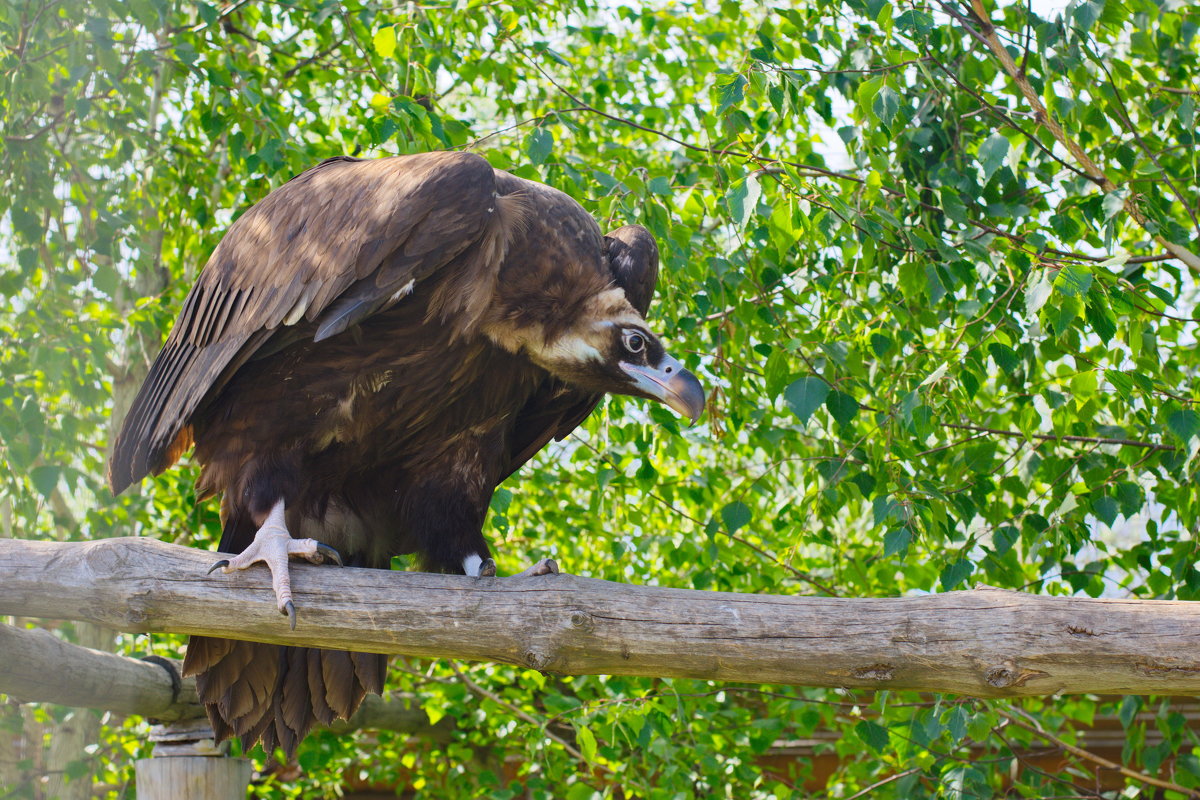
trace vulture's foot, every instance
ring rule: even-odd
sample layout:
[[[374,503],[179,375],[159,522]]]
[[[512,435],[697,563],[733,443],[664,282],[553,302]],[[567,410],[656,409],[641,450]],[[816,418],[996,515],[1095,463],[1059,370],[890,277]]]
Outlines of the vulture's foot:
[[[253,541],[246,549],[234,557],[216,562],[209,570],[210,574],[220,567],[224,573],[245,569],[257,562],[265,563],[272,575],[272,583],[280,612],[288,617],[290,628],[295,630],[297,617],[291,591],[288,559],[292,556],[303,558],[314,564],[333,563],[341,567],[343,563],[336,549],[312,539],[293,539],[284,522],[284,505],[281,499],[272,509],[267,519],[257,532]]]
[[[472,555],[464,559],[463,567],[466,575],[472,577],[496,577],[497,573],[496,564],[492,558],[480,560],[479,555]],[[556,574],[561,574],[557,564],[553,559],[543,559],[511,577],[526,577]]]
[[[547,558],[538,561],[512,577],[527,577],[560,574],[559,568],[555,560]]]

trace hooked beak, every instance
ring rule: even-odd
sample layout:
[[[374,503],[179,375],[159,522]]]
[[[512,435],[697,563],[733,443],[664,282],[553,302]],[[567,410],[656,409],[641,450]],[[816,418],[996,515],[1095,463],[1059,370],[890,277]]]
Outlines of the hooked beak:
[[[637,389],[649,396],[659,400],[693,423],[699,418],[705,407],[705,393],[698,379],[683,367],[681,363],[670,356],[665,356],[656,367],[651,367],[620,362],[621,369],[631,376]]]

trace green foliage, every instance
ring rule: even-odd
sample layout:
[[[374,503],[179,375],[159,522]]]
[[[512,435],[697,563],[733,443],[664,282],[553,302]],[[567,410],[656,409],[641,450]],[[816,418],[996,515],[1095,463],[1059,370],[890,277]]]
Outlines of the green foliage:
[[[273,187],[325,157],[471,147],[502,169],[564,189],[610,227],[639,221],[658,237],[664,265],[652,322],[713,391],[702,425],[685,429],[665,410],[614,398],[569,441],[549,448],[494,500],[489,533],[509,572],[532,556],[553,555],[571,572],[616,580],[725,591],[885,596],[989,585],[1048,593],[1197,599],[1195,453],[1200,446],[1194,272],[1166,247],[1198,251],[1195,125],[1200,14],[1186,3],[1080,2],[1045,18],[1016,3],[992,11],[997,36],[1066,138],[1058,141],[968,18],[954,19],[938,3],[804,0],[785,6],[509,2],[405,5],[307,0],[267,3],[4,0],[0,5],[0,451],[0,519],[4,535],[65,540],[148,534],[210,548],[220,528],[212,502],[193,508],[192,467],[182,466],[115,500],[102,486],[111,404],[127,404],[194,276],[230,221]],[[264,780],[260,797],[330,795],[346,779],[411,787],[420,797],[784,797],[812,777],[812,763],[766,768],[774,743],[823,736],[840,763],[827,789],[845,798],[891,776],[871,796],[980,797],[1071,793],[1016,757],[1045,740],[1003,724],[1008,702],[608,677],[561,679],[511,666],[400,662],[389,685],[456,723],[451,741],[390,735],[316,735],[300,750],[301,782]],[[1128,731],[1127,764],[1187,786],[1200,784],[1200,749],[1177,713],[1155,701],[1063,698],[1014,704],[1051,733],[1117,710]],[[106,725],[94,779],[112,787],[128,782],[143,722]],[[155,650],[174,653],[181,640],[155,636]],[[25,724],[8,708],[0,724]]]

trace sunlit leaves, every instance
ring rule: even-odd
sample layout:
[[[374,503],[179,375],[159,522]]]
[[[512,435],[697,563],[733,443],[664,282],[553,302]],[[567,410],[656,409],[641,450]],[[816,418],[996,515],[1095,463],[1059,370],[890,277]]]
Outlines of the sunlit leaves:
[[[1195,35],[1198,11],[1186,5],[1075,3],[1060,25],[1017,4],[987,4],[1021,68],[1054,117],[1112,183],[1090,178],[974,35],[937,5],[809,1],[764,10],[742,5],[365,4],[301,3],[112,4],[78,17],[33,2],[2,11],[3,63],[0,309],[0,447],[9,471],[0,482],[0,522],[25,537],[85,538],[138,531],[210,546],[221,530],[215,502],[193,505],[187,464],[114,501],[102,489],[109,398],[135,385],[195,274],[231,220],[281,182],[324,158],[467,147],[516,174],[546,182],[582,202],[605,230],[637,221],[658,238],[663,268],[649,322],[710,391],[709,414],[694,428],[636,399],[608,401],[574,436],[553,444],[494,495],[486,533],[504,573],[544,553],[578,574],[639,583],[778,594],[817,591],[793,570],[846,597],[961,590],[976,582],[1040,592],[1200,598],[1193,541],[1200,518],[1191,450],[1200,443],[1195,278],[1154,237],[1195,248]],[[305,746],[301,784],[261,783],[259,796],[334,794],[345,773],[417,787],[429,797],[739,796],[857,793],[892,775],[899,756],[916,771],[872,791],[906,797],[1044,795],[1048,787],[1019,764],[987,774],[959,759],[1012,759],[986,706],[947,699],[876,697],[774,687],[765,695],[737,694],[718,683],[609,678],[563,679],[500,665],[469,667],[477,694],[448,665],[408,661],[390,680],[441,725],[456,722],[448,743],[380,733],[365,743],[327,732]],[[841,761],[833,785],[809,787],[803,763],[785,786],[756,758],[819,730],[836,736]],[[1192,758],[1174,741],[1153,758],[1187,782]],[[1083,716],[1090,700],[1059,697],[1038,714]],[[511,784],[488,764],[518,771]]]

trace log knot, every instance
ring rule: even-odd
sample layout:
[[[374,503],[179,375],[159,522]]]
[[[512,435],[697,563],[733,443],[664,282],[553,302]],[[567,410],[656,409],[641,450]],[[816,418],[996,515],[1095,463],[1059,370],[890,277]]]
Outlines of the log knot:
[[[536,670],[543,671],[549,666],[553,659],[550,656],[531,650],[524,652],[523,659],[526,665],[531,668]]]
[[[129,596],[122,618],[128,624],[135,627],[141,627],[152,614],[150,608],[152,601],[149,590]]]
[[[582,631],[591,631],[594,627],[594,619],[590,614],[582,610],[576,609],[570,613],[569,618],[571,627]]]
[[[851,672],[851,676],[860,680],[883,681],[893,681],[895,669],[893,665],[886,663],[877,663],[871,665],[854,668]]]
[[[984,678],[989,685],[1000,689],[1019,687],[1031,680],[1043,677],[1048,677],[1048,673],[1036,670],[1021,669],[1010,664],[1006,665],[996,665],[989,668],[985,671]]]

